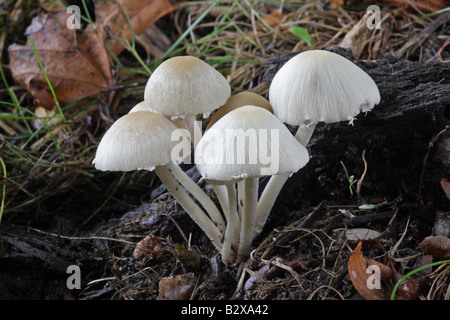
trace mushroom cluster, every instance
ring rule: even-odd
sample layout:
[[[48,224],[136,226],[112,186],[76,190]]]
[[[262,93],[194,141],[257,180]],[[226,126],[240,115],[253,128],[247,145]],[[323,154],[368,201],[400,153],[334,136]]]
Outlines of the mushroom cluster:
[[[289,177],[303,168],[310,159],[306,147],[317,123],[324,122],[353,121],[357,113],[370,111],[380,100],[378,89],[372,79],[352,62],[336,54],[320,50],[311,50],[299,54],[287,62],[276,74],[270,86],[268,100],[258,94],[246,91],[231,95],[230,85],[223,75],[205,62],[193,56],[181,56],[170,58],[157,67],[150,77],[145,88],[144,99],[113,124],[100,141],[94,161],[96,169],[104,171],[119,171],[152,170],[196,224],[203,230],[222,257],[224,264],[237,263],[249,258],[253,241],[263,228],[281,189]],[[211,184],[218,200],[217,205],[198,184],[191,179],[178,164],[191,158],[193,148],[195,165],[205,181]],[[204,132],[195,129],[197,116],[208,117],[214,112]],[[262,193],[258,188],[261,176],[271,176]],[[295,136],[286,128],[285,123],[299,126]]]

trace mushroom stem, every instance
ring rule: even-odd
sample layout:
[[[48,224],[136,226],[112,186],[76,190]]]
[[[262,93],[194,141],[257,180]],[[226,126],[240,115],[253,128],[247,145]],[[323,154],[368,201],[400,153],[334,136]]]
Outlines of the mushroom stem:
[[[244,204],[245,194],[245,179],[243,180],[239,180],[241,181],[237,182],[238,193],[238,200],[237,198],[238,204],[238,214],[241,219],[242,219],[242,213]]]
[[[173,175],[180,183],[183,186],[191,193],[194,198],[198,200],[210,217],[222,235],[225,230],[225,222],[220,212],[212,200],[179,166],[172,162],[166,165]]]
[[[299,126],[295,135],[295,137],[302,145],[306,147],[308,145],[316,127],[316,123],[311,123],[307,124],[304,124]]]
[[[271,177],[266,185],[258,203],[256,213],[255,232],[254,237],[259,234],[264,226],[269,215],[280,192],[290,175],[289,173],[285,174],[275,175]],[[316,124],[311,123],[307,125],[300,125],[297,130],[295,137],[303,146],[307,146],[315,130]]]
[[[222,244],[221,240],[222,236],[219,230],[203,211],[188,194],[177,181],[166,166],[157,166],[154,170],[155,173],[161,181],[189,215],[192,219],[205,233],[219,252],[222,248]]]
[[[229,208],[229,204],[228,200],[227,189],[225,185],[219,184],[212,184],[213,189],[218,199],[220,205],[225,215],[228,212]]]
[[[234,184],[227,184],[226,186],[229,200],[228,211],[224,214],[226,214],[227,225],[221,253],[222,253],[222,259],[225,264],[227,264],[230,262],[233,250],[232,249],[233,240],[236,238],[236,229],[240,222],[237,215],[236,206],[236,189]]]
[[[259,179],[255,177],[245,179],[245,185],[244,189],[245,191],[244,204],[241,219],[240,238],[237,261],[238,263],[245,259],[249,256],[251,248],[252,241],[254,237],[255,233],[254,231],[255,227],[256,212],[258,197],[258,185]]]

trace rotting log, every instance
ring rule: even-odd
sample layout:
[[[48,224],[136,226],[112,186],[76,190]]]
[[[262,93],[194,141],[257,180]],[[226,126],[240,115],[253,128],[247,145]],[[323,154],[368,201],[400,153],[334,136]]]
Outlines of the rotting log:
[[[440,180],[448,178],[450,167],[446,166],[450,158],[449,138],[450,110],[450,64],[439,62],[421,63],[390,56],[383,59],[368,61],[356,61],[350,49],[337,47],[325,48],[353,61],[373,78],[380,91],[381,101],[371,112],[359,115],[352,126],[347,123],[319,124],[308,147],[312,157],[307,166],[290,178],[277,202],[277,210],[282,210],[284,205],[288,211],[317,204],[324,199],[338,202],[351,200],[355,202],[371,201],[367,197],[382,199],[400,197],[407,197],[412,201],[432,201],[437,208],[449,210],[449,201],[440,185]],[[291,52],[269,59],[267,63],[264,79],[269,85],[275,74],[284,63],[300,52]],[[362,185],[360,199],[350,193],[347,177],[342,164],[355,179],[362,179]]]

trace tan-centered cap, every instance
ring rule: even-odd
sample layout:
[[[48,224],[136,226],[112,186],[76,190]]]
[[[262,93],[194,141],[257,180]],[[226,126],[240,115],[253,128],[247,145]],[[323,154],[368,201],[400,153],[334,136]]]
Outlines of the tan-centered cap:
[[[159,65],[150,77],[146,85],[144,95],[144,100],[151,110],[160,114],[174,118],[183,118],[187,115],[208,114],[224,104],[231,95],[231,89],[229,84],[223,75],[214,68],[205,62],[193,56],[180,56],[170,58]]]

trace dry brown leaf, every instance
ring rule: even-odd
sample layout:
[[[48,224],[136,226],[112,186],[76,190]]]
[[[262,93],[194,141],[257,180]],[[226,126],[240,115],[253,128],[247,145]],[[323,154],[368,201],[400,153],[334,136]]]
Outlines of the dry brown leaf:
[[[283,23],[286,18],[286,15],[283,13],[279,11],[275,11],[261,17],[262,21],[266,24],[272,28],[278,27],[281,23]]]
[[[157,259],[161,257],[166,251],[165,246],[163,242],[165,239],[156,236],[152,234],[138,242],[133,252],[133,258],[142,264],[150,260]]]
[[[83,33],[77,34],[75,30],[67,28],[66,22],[70,15],[63,11],[52,17],[44,16],[34,19],[31,25],[27,28],[27,33],[36,48],[50,82],[60,103],[69,103],[83,98],[95,96],[108,87],[112,81],[107,54],[102,39],[102,33],[89,25]],[[54,109],[55,101],[30,43],[23,45],[13,44],[8,48],[10,60],[10,68],[15,81],[27,89],[40,105],[50,110]]]
[[[387,3],[391,3],[403,8],[413,8],[415,7],[420,10],[429,13],[437,11],[444,8],[448,6],[448,0],[383,0]],[[330,6],[336,9],[338,5],[345,6],[358,5],[362,5],[361,1],[353,0],[330,0]],[[364,2],[368,5],[372,3],[369,0]]]
[[[442,188],[446,195],[449,200],[450,200],[450,182],[446,179],[442,179],[440,182]]]
[[[367,22],[373,13],[369,11],[360,19],[345,36],[339,45],[341,47],[346,48],[350,48],[354,54],[356,58],[358,58],[366,45],[369,38],[369,34],[370,30],[367,26]]]
[[[431,13],[445,8],[449,5],[447,0],[417,0],[413,1],[409,0],[385,0],[385,2],[396,4],[398,6],[402,8],[409,8],[414,9],[414,7],[422,11],[427,13]]]
[[[174,276],[161,278],[159,285],[159,294],[156,300],[184,300],[189,299],[197,282],[197,278],[193,275],[189,274],[182,274]]]
[[[101,92],[107,89],[112,83],[112,79],[108,57],[105,45],[116,55],[123,51],[124,45],[113,37],[123,38],[122,28],[127,39],[131,40],[131,33],[124,15],[126,15],[134,34],[138,34],[145,30],[164,15],[176,9],[177,5],[168,0],[135,0],[127,1],[123,0],[111,1],[104,0],[96,2],[96,24],[89,25],[81,32],[67,28],[67,20],[72,15],[62,11],[54,16],[42,16],[34,19],[26,33],[30,38],[36,48],[50,82],[60,103],[64,104],[85,98],[97,96]],[[9,48],[10,66],[14,81],[28,90],[38,104],[49,110],[55,110],[55,101],[30,43],[24,45],[12,44]],[[105,30],[111,37],[105,41]]]
[[[390,267],[375,260],[366,258],[362,255],[362,241],[357,246],[350,257],[348,267],[348,271],[352,282],[359,294],[367,300],[389,300],[393,288],[401,276],[397,271]],[[419,282],[410,277],[404,280],[397,289],[396,299],[403,300],[407,300],[415,298],[418,294],[420,287]]]
[[[129,24],[135,35],[139,34],[148,28],[163,16],[177,9],[180,1],[172,0],[118,0],[114,1],[108,0],[96,1],[96,17],[98,22],[106,29],[110,37],[104,41],[114,55],[120,54],[125,48],[124,44],[119,39],[126,38],[129,42],[131,39],[131,34]],[[127,19],[129,23],[128,26]]]

